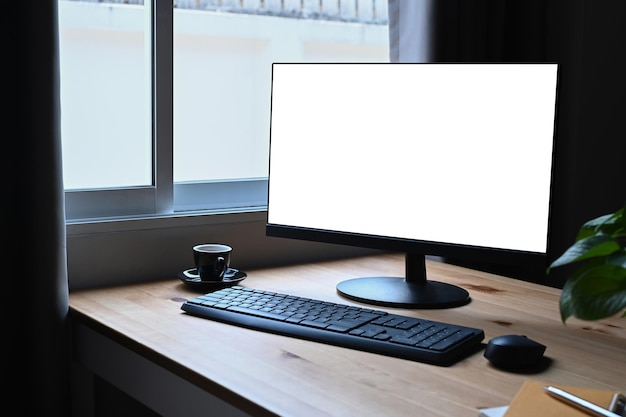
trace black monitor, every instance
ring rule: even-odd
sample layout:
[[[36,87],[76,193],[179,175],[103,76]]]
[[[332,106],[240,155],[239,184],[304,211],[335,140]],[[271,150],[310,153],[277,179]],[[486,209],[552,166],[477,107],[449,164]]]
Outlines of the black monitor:
[[[427,279],[425,255],[526,267],[547,264],[552,168],[556,118],[558,65],[547,63],[273,63],[272,80],[268,208],[266,235],[402,252],[406,254],[406,277],[357,277],[338,283],[337,292],[350,299],[374,305],[411,308],[444,308],[460,306],[470,302],[469,292],[457,286]]]

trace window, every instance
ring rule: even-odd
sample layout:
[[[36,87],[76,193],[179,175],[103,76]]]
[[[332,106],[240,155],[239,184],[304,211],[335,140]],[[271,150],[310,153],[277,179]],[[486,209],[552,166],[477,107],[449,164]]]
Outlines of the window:
[[[180,265],[192,244],[221,238],[233,243],[229,233],[236,230],[238,240],[248,233],[248,225],[255,224],[253,234],[260,235],[266,198],[270,99],[271,63],[306,61],[388,61],[387,0],[124,0],[96,1],[59,0],[63,159],[68,231],[68,266],[71,280],[81,280],[87,275],[125,281],[130,274],[139,279],[153,275],[122,260],[127,253],[140,251],[146,235],[164,245],[162,251],[176,253],[170,257]],[[84,262],[94,250],[103,255],[98,271]],[[170,274],[174,267],[159,266],[162,274]],[[110,269],[113,264],[125,265],[121,272]],[[227,227],[228,232],[214,232]]]

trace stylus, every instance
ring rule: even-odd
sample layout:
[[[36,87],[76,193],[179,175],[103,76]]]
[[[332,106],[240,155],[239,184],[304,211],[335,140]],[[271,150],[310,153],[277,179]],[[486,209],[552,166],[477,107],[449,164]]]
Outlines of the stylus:
[[[548,393],[565,402],[591,414],[596,416],[609,417],[621,417],[621,416],[597,405],[556,387],[548,386],[543,387]]]

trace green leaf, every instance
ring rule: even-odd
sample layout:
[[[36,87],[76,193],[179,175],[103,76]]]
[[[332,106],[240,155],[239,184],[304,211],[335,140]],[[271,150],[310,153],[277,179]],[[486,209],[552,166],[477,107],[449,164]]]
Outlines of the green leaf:
[[[571,315],[584,320],[596,320],[612,316],[626,308],[626,269],[621,266],[612,264],[603,264],[588,268],[584,268],[577,271],[566,282],[561,295],[560,304],[561,320],[565,322]]]
[[[626,249],[624,249],[620,251],[612,254],[607,257],[606,262],[608,264],[618,266],[622,268],[626,269]]]
[[[577,237],[576,236],[576,241],[597,234],[597,232],[603,228],[603,226],[613,218],[614,214],[607,214],[588,221],[581,227]]]
[[[552,268],[596,257],[607,256],[619,250],[620,246],[618,241],[609,235],[600,234],[584,238],[576,242],[551,264],[548,271]]]
[[[548,274],[552,268],[574,263],[580,263],[563,287],[559,305],[562,320],[564,324],[569,317],[574,316],[584,320],[595,320],[611,316],[624,309],[622,317],[626,317],[626,216],[626,205],[614,213],[604,215],[588,221],[581,228],[573,245],[551,264],[547,270]]]
[[[624,207],[614,213],[604,215],[588,221],[582,226],[576,238],[576,241],[583,239],[587,237],[599,234],[606,234],[615,237],[626,233],[626,218],[623,216],[624,212]]]

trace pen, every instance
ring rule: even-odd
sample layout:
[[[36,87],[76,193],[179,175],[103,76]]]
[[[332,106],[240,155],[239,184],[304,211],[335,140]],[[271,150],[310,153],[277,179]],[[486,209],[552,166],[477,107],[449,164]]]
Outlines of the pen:
[[[545,386],[544,388],[548,393],[565,402],[580,409],[596,416],[607,417],[621,417],[621,416],[595,404],[585,400],[568,392],[552,386]]]

